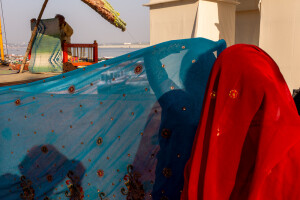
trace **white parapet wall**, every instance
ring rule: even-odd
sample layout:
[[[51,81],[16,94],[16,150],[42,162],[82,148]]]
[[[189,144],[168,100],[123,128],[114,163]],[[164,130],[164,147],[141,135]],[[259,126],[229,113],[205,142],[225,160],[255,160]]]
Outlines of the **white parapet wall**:
[[[259,0],[239,0],[240,4],[237,6],[236,15],[236,26],[235,43],[238,44],[238,43],[259,45],[260,23],[260,15],[259,4]]]
[[[237,1],[233,0],[152,0],[144,6],[150,6],[150,43],[151,45],[170,40],[177,39],[181,39],[197,37],[202,37],[216,41],[220,39],[225,39],[228,45],[233,45],[235,41],[235,14]]]
[[[284,77],[291,91],[300,87],[300,64],[299,60],[300,54],[300,0],[261,0],[261,11],[260,34],[260,39],[259,46],[263,49],[277,62]]]
[[[198,4],[198,0],[151,0],[150,3],[144,5],[150,7],[150,44],[152,45],[166,41],[170,40],[179,39],[190,38],[194,36],[195,32],[195,26],[196,16]]]
[[[220,39],[224,39],[229,47],[235,43],[235,23],[236,7],[239,3],[237,1],[229,0],[200,0],[199,3],[197,15],[197,27],[195,37],[202,37],[216,41]]]

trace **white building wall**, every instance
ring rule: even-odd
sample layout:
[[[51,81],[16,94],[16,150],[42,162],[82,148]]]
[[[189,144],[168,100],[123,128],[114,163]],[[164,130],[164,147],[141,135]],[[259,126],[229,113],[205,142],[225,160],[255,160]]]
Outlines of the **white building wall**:
[[[262,0],[261,5],[261,14],[260,35],[260,39],[259,46],[267,52],[277,63],[291,91],[300,87],[300,64],[299,60],[300,56],[300,0]]]
[[[237,44],[241,43],[246,44],[253,44],[259,46],[260,22],[259,0],[239,0],[240,4],[237,6],[236,11],[236,26],[235,43]]]
[[[150,44],[152,45],[166,41],[171,40],[189,38],[193,37],[195,30],[195,24],[198,2],[198,0],[151,0],[150,3],[145,5],[150,7]]]
[[[202,37],[216,41],[220,39],[225,39],[228,45],[233,45],[235,41],[235,9],[238,1],[233,0],[151,0],[149,4],[145,5],[150,7],[150,43],[151,45],[170,40],[197,37]]]
[[[229,47],[235,43],[235,14],[237,2],[235,1],[230,1],[226,0],[220,1],[214,0],[216,1],[210,1],[200,0],[198,9],[197,26],[196,37],[202,37],[216,41],[220,39],[224,39]]]

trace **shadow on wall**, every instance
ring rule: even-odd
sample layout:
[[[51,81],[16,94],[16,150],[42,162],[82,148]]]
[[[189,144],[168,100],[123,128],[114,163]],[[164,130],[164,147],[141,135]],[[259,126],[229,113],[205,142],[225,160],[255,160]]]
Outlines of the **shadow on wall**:
[[[219,39],[224,39],[226,42],[228,47],[234,44],[235,44],[235,25],[236,27],[235,20],[235,9],[236,5],[234,4],[219,2],[217,3],[218,11],[218,19],[219,23],[215,23],[215,25],[219,31]]]
[[[53,145],[40,145],[40,146],[36,146],[31,149],[18,167],[22,175],[21,177],[17,175],[9,174],[2,175],[0,178],[0,199],[12,200],[19,199],[30,200],[39,199],[50,200],[49,196],[53,195],[55,188],[60,184],[65,184],[69,188],[63,194],[73,200],[79,200],[83,198],[83,191],[81,185],[81,180],[85,172],[85,167],[78,161],[70,160],[56,149]],[[66,183],[61,182],[67,179]]]

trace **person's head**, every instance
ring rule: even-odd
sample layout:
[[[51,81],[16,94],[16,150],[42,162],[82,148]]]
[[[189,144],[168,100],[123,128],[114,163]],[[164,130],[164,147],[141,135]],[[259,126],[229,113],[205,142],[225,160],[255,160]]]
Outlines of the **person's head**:
[[[35,17],[34,19],[33,17],[30,21],[31,23],[35,23],[36,21]]]
[[[62,15],[58,14],[54,17],[57,18],[59,20],[59,24],[62,25],[65,21],[65,17]]]

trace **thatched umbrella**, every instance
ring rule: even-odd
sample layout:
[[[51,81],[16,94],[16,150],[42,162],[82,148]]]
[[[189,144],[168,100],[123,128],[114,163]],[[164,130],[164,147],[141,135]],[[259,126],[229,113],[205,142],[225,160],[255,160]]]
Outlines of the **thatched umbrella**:
[[[126,29],[126,24],[119,16],[120,14],[116,11],[114,9],[106,0],[83,0],[81,1],[85,3],[88,5],[97,12],[105,19],[112,24],[123,31],[127,30]],[[20,69],[20,73],[22,73],[26,62],[26,60],[32,47],[33,41],[36,34],[37,30],[39,24],[44,11],[49,0],[45,0],[39,15],[35,26],[32,32],[32,35],[28,45],[27,50],[23,59],[22,65],[21,65]]]
[[[116,11],[114,9],[106,0],[81,0],[88,5],[97,12],[105,19],[112,24],[124,31],[126,30],[126,24],[119,16],[120,14]]]

